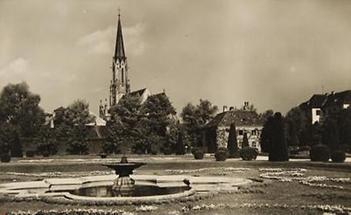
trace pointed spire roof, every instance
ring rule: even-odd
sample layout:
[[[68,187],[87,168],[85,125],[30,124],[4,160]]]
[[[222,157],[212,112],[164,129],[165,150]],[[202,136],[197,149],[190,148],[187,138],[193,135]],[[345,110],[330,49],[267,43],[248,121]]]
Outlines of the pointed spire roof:
[[[120,14],[118,14],[118,25],[117,29],[116,44],[115,48],[114,59],[124,59],[126,58],[125,54],[123,38],[122,32],[122,28],[120,18]]]

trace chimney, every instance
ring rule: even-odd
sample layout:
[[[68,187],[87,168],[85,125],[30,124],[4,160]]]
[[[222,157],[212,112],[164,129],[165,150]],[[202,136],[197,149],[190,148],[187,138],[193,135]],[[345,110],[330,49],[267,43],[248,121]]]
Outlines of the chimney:
[[[223,112],[225,112],[229,109],[228,108],[225,104],[223,107]]]
[[[234,107],[232,105],[229,109],[229,111],[233,111],[234,109]]]

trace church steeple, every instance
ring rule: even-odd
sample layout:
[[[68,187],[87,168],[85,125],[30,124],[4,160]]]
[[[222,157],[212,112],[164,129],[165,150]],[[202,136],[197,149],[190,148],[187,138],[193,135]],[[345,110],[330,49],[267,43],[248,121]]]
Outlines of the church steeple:
[[[127,58],[125,54],[124,44],[122,30],[122,26],[120,17],[120,13],[119,12],[118,17],[117,32],[115,48],[112,65],[112,77],[110,89],[111,94],[110,95],[110,104],[111,106],[116,105],[121,97],[126,94],[130,92],[130,88],[128,76],[128,73]]]
[[[122,29],[120,18],[120,14],[118,14],[118,22],[117,31],[116,42],[114,55],[114,59],[124,59],[126,58],[125,54],[123,38]]]

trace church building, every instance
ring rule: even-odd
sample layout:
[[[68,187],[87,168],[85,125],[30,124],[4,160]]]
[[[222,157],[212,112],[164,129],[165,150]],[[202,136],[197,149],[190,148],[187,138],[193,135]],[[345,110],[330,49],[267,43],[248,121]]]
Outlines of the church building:
[[[131,91],[130,81],[128,77],[128,66],[123,37],[122,27],[120,15],[118,13],[117,32],[114,53],[112,60],[112,78],[110,82],[109,93],[109,100],[105,99],[105,104],[102,103],[102,100],[100,100],[99,111],[99,116],[105,120],[109,120],[109,109],[113,106],[119,103],[120,100],[126,95],[136,96],[140,97],[140,102],[143,103],[152,95],[149,89],[145,88],[136,90],[135,91]],[[158,93],[154,95],[159,95]]]

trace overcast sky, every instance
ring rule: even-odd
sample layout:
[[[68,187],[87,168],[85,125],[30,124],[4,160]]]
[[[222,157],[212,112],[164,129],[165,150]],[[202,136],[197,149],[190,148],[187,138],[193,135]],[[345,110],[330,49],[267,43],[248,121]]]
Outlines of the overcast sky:
[[[128,0],[124,1],[72,0],[0,0],[0,89],[9,82],[16,83],[25,81],[29,84],[31,91],[41,95],[41,105],[47,111],[69,104],[77,98],[85,98],[90,104],[91,110],[96,112],[100,98],[107,98],[110,79],[112,75],[110,67],[114,48],[118,9],[120,8],[130,78],[132,90],[147,87],[154,93],[161,92],[164,88],[178,112],[188,102],[197,103],[200,98],[208,99],[220,107],[224,105],[239,107],[246,100],[251,102],[261,111],[268,109],[284,112],[307,99],[314,93],[351,89],[351,1],[345,0],[217,0]]]

